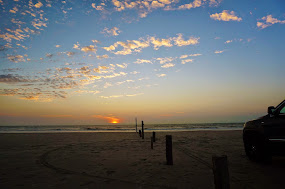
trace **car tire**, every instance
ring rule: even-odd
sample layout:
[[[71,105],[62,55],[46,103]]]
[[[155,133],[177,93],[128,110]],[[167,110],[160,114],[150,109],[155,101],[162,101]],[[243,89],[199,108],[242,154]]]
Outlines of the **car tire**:
[[[257,135],[253,135],[245,137],[244,141],[244,145],[246,154],[250,160],[255,161],[260,161],[265,162],[267,163],[271,161],[271,155],[267,149],[268,149],[267,146],[262,138],[263,137],[261,137]]]

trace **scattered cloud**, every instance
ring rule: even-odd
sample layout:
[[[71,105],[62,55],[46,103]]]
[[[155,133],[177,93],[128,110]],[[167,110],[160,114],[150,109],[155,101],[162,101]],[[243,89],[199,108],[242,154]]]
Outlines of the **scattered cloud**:
[[[104,55],[100,55],[102,56],[98,55],[96,56],[98,60],[99,59],[106,59],[110,57],[106,54]]]
[[[156,60],[157,60],[161,63],[159,64],[163,64],[171,62],[176,58],[168,57],[164,57],[166,58],[156,58]]]
[[[221,51],[216,50],[215,53],[215,54],[219,54],[225,52],[223,50]]]
[[[107,82],[104,84],[104,88],[107,88],[113,86],[111,83]]]
[[[58,117],[62,118],[67,117],[72,117],[72,115],[40,115],[40,117],[53,118],[60,118]]]
[[[181,61],[181,64],[185,64],[189,62],[193,62],[193,59],[185,59]]]
[[[180,5],[178,8],[179,9],[183,9],[181,10],[185,9],[189,9],[196,8],[202,6],[202,2],[203,4],[202,0],[194,0],[192,3]]]
[[[225,45],[226,44],[233,42],[233,40],[229,40],[225,41]]]
[[[90,45],[88,46],[83,47],[82,46],[81,51],[86,52],[92,52],[96,53],[97,49],[92,45]]]
[[[274,24],[278,23],[283,24],[285,24],[285,20],[282,21],[272,17],[272,15],[266,15],[268,16],[264,16],[264,17],[260,19],[263,21],[257,22],[257,27],[263,29],[273,25]]]
[[[157,74],[157,77],[165,77],[167,75],[165,74]]]
[[[140,40],[127,40],[127,42],[125,42],[119,41],[108,47],[102,47],[107,51],[109,51],[115,53],[113,54],[118,54],[125,55],[130,54],[134,52],[141,52],[142,49],[148,47],[152,44],[154,49],[157,50],[161,47],[163,46],[167,47],[171,47],[174,45],[178,46],[182,46],[195,45],[199,43],[200,38],[190,37],[186,40],[183,39],[183,35],[181,34],[177,34],[177,37],[172,37],[165,39],[161,39],[153,37],[148,37],[147,39],[141,38],[138,39]],[[123,50],[114,52],[119,46],[123,47]]]
[[[48,58],[52,58],[53,56],[53,54],[47,53],[46,56]]]
[[[24,56],[20,55],[7,55],[7,58],[12,62],[16,63],[21,62],[25,62]]]
[[[180,59],[182,59],[186,58],[190,56],[192,57],[201,56],[203,54],[198,54],[197,52],[197,54],[183,55],[180,56]]]
[[[34,6],[37,8],[39,8],[43,6],[44,5],[40,2],[36,3]]]
[[[103,2],[101,3],[100,4],[96,6],[96,3],[93,3],[91,4],[92,8],[93,8],[98,11],[102,11],[106,9],[103,8],[107,5]]]
[[[167,39],[163,39],[159,40],[161,39],[156,39],[155,37],[151,37],[150,40],[153,45],[154,45],[154,49],[156,50],[160,49],[158,48],[162,46],[168,47],[172,47],[173,45],[171,43],[171,38]]]
[[[105,27],[101,33],[104,33],[108,35],[114,36],[118,36],[121,31],[118,29],[120,28],[114,27],[110,29],[109,29]]]
[[[237,16],[236,16],[234,11],[223,10],[222,13],[217,13],[210,15],[210,19],[211,18],[215,20],[224,21],[240,21],[243,19],[241,18]]]
[[[116,66],[124,69],[127,68],[128,65],[125,63],[121,64],[116,64]]]
[[[136,62],[133,63],[140,64],[147,63],[151,64],[153,63],[149,60],[141,59],[137,59]]]
[[[163,68],[167,68],[174,67],[176,65],[172,63],[168,63],[161,66]]]

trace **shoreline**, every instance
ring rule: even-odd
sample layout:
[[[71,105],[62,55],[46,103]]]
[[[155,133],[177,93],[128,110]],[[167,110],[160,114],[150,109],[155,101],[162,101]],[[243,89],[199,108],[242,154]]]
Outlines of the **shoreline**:
[[[41,133],[51,133],[49,134],[56,133],[105,133],[103,132],[110,133],[136,133],[136,132],[132,130],[128,131],[124,130],[123,131],[117,130],[116,131],[112,130],[109,131],[105,130],[93,130],[95,131],[89,130],[85,130],[87,131],[8,131],[2,132],[0,130],[0,134],[13,134],[11,133],[17,134],[26,133],[24,134],[29,134],[36,133],[34,134]],[[227,129],[223,128],[222,129],[216,128],[217,129],[212,128],[210,129],[197,129],[179,130],[173,130],[175,129],[170,130],[164,129],[166,130],[153,130],[155,129],[149,130],[145,130],[144,129],[145,133],[156,132],[188,132],[207,131],[240,131],[244,129],[242,128],[233,128],[235,129],[229,128]]]

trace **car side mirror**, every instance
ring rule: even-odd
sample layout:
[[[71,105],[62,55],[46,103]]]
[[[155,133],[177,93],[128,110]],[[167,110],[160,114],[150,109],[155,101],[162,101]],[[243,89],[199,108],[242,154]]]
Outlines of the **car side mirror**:
[[[269,106],[267,111],[269,115],[273,115],[274,113],[275,107],[271,106]]]

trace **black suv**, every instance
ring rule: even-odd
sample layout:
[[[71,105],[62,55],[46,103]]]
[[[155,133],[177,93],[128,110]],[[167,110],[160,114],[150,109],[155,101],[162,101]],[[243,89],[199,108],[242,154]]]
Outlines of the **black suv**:
[[[246,155],[252,160],[270,160],[272,155],[285,155],[285,100],[283,100],[278,106],[274,107],[272,106],[268,107],[268,114],[255,120],[249,121],[245,123],[243,131],[243,138]]]

